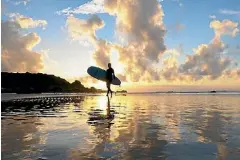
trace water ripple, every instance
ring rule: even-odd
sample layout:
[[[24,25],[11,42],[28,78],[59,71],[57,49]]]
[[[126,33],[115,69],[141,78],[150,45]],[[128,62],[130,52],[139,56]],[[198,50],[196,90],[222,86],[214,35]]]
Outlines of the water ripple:
[[[240,159],[240,95],[234,95],[166,95],[162,94],[158,95],[139,95],[117,96],[109,99],[105,96],[67,96],[61,95],[61,97],[35,97],[1,102],[2,106],[1,120],[2,124],[2,158],[5,159],[171,159],[236,159]]]

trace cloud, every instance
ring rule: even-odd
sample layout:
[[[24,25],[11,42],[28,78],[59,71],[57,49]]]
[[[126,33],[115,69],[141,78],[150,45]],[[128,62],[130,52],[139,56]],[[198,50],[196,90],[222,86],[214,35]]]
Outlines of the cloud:
[[[101,13],[105,13],[104,6],[104,0],[92,0],[88,2],[83,4],[76,8],[72,9],[69,7],[60,11],[57,11],[58,16],[59,15],[64,14],[64,15],[79,14],[92,14]]]
[[[121,74],[116,74],[116,78],[117,76],[121,81],[122,82],[126,82],[127,80],[125,75]]]
[[[161,6],[157,1],[153,0],[148,1],[140,0],[136,2],[132,0],[129,0],[123,3],[119,1],[111,0],[107,0],[105,4],[105,9],[111,14],[116,15],[117,19],[117,29],[121,32],[128,34],[128,42],[129,46],[134,45],[144,50],[142,53],[147,59],[158,62],[158,56],[164,53],[166,47],[164,44],[164,38],[166,31],[163,24],[163,12]],[[132,11],[135,10],[135,12]]]
[[[42,27],[44,30],[47,24],[47,21],[45,20],[33,20],[32,18],[23,16],[24,15],[20,15],[19,13],[11,13],[7,15],[13,20],[11,21],[16,21],[20,26],[22,28],[26,29],[31,28]]]
[[[87,41],[91,42],[92,45],[94,45],[96,50],[95,51],[93,54],[93,58],[98,66],[101,67],[105,68],[107,63],[111,62],[110,61],[110,52],[112,47],[111,43],[107,42],[106,40],[98,39],[97,39],[96,35],[96,31],[104,26],[104,22],[96,15],[92,15],[89,19],[79,19],[72,16],[69,16],[67,19],[66,25],[69,34],[73,40],[77,40],[81,42],[83,41]]]
[[[70,16],[68,17],[66,22],[66,26],[68,30],[68,32],[72,39],[77,40],[84,40],[95,41],[96,39],[96,31],[104,26],[104,23],[98,16],[94,15],[87,19],[88,20],[83,19],[79,19],[74,17],[75,16]]]
[[[166,47],[164,43],[164,38],[167,31],[163,23],[163,18],[164,14],[161,5],[155,0],[146,1],[142,0],[137,1],[131,0],[124,1],[116,0],[106,0],[104,4],[104,10],[111,15],[116,16],[116,31],[120,37],[123,36],[126,40],[124,44],[112,43],[102,39],[97,38],[96,31],[104,26],[104,22],[97,16],[93,16],[88,19],[79,19],[72,16],[68,17],[66,25],[70,35],[74,40],[88,39],[95,48],[94,54],[92,54],[97,66],[105,68],[108,62],[110,62],[110,57],[113,50],[118,52],[119,57],[119,61],[123,66],[124,72],[119,76],[127,81],[134,82],[144,81],[149,82],[162,80],[171,81],[176,81],[193,82],[202,79],[216,79],[222,76],[235,62],[225,54],[227,48],[225,44],[221,41],[221,37],[224,35],[235,37],[239,31],[238,30],[238,23],[228,20],[219,21],[214,20],[210,23],[210,27],[214,30],[215,35],[212,41],[208,44],[200,44],[197,48],[193,50],[193,54],[188,56],[186,62],[182,64],[178,64],[178,57],[181,53],[177,50],[166,50]],[[158,67],[163,54],[169,54],[169,56],[161,61],[163,68]],[[183,25],[180,25],[176,28],[183,29]]]
[[[180,7],[183,7],[183,3],[180,2],[180,0],[172,0],[173,2],[177,2]]]
[[[220,9],[220,11],[218,11],[222,14],[231,15],[240,15],[240,10],[234,10],[224,9]]]
[[[92,14],[107,13],[104,6],[105,2],[105,0],[91,0],[75,8],[73,8],[69,7],[56,12],[56,14],[61,15],[67,15],[82,14]],[[180,2],[180,0],[173,0],[171,1],[177,2],[180,7],[183,7],[183,3]],[[157,0],[158,3],[160,3],[164,0]]]
[[[180,65],[180,69],[179,67],[180,72],[189,75],[194,76],[192,77],[196,80],[202,79],[205,76],[209,76],[210,79],[215,79],[221,76],[224,70],[228,68],[232,63],[231,59],[227,58],[225,58],[222,54],[224,50],[224,46],[221,41],[220,43],[210,43],[209,45],[205,44],[199,45],[194,51],[194,55],[190,56],[188,56],[187,60],[184,64]]]
[[[25,7],[27,4],[28,3],[32,0],[7,0],[7,2],[10,2],[16,5],[24,4]]]
[[[178,57],[181,55],[183,55],[183,51],[182,49],[168,49],[165,54],[168,56],[166,58],[162,60],[162,65],[163,65],[162,69],[161,74],[162,79],[168,82],[173,82],[171,83],[177,82],[178,85],[181,81],[182,82],[189,84],[195,81],[193,77],[193,76],[182,73],[180,73],[179,68]],[[181,44],[180,47],[181,48]]]
[[[21,30],[20,24],[14,21],[7,21],[3,22],[3,20],[1,24],[2,28],[2,40],[1,44],[2,44],[1,50],[2,52],[1,57],[1,61],[2,71],[11,72],[37,72],[42,71],[43,68],[42,57],[39,53],[32,51],[32,48],[37,45],[40,41],[41,40],[39,36],[35,33],[30,33],[23,35],[22,36],[20,32]]]
[[[104,2],[104,10],[112,15],[116,15],[117,19],[117,30],[121,33],[127,34],[128,39],[127,46],[122,46],[110,43],[106,41],[101,39],[97,40],[95,32],[98,29],[102,28],[104,24],[97,16],[94,16],[94,21],[93,18],[87,19],[89,20],[78,19],[72,16],[68,17],[66,24],[71,37],[76,40],[88,39],[95,46],[96,50],[93,55],[97,65],[101,67],[105,66],[108,61],[109,63],[111,49],[115,48],[120,51],[125,53],[119,53],[121,61],[125,66],[128,66],[124,60],[125,58],[130,60],[134,68],[139,71],[134,72],[139,75],[129,77],[136,77],[141,75],[143,70],[145,75],[149,77],[149,74],[157,73],[152,70],[152,64],[158,62],[158,57],[163,54],[166,48],[164,44],[164,38],[166,31],[164,27],[162,19],[163,13],[161,6],[156,0],[152,0],[148,2],[143,0],[135,2],[136,1],[130,0],[123,3],[119,1],[111,1],[109,0]],[[91,1],[85,5],[94,4],[98,4],[103,2],[101,1]],[[133,8],[137,12],[132,12]],[[88,23],[92,21],[98,23]],[[153,76],[157,79],[158,75]],[[123,14],[122,10],[126,11]],[[124,68],[127,70],[129,68]],[[134,50],[132,49],[134,46]],[[143,65],[147,65],[146,67]]]
[[[95,61],[97,66],[104,68],[106,68],[107,65],[110,61],[110,54],[112,47],[112,45],[108,42],[105,40],[99,39],[101,40],[99,40],[95,42],[96,50],[93,54],[93,57]]]
[[[119,60],[122,65],[123,63],[124,69],[124,74],[126,77],[127,81],[131,81],[135,82],[140,81],[147,81],[158,80],[160,79],[159,74],[158,72],[154,70],[152,61],[148,59],[146,58],[148,57],[143,56],[143,51],[137,46],[132,46],[126,47],[118,46],[118,48],[115,48],[118,50],[119,54]]]
[[[23,4],[26,6],[28,2],[29,4],[30,0],[23,0],[21,1],[17,1],[15,4],[17,5],[22,3]]]
[[[80,82],[84,84],[95,83],[97,83],[99,81],[91,76],[87,75],[79,78],[78,77],[77,79],[79,79]],[[73,78],[75,79],[76,79],[76,78]]]
[[[223,75],[223,77],[232,78],[236,78],[240,80],[240,69],[238,68],[236,69],[231,69],[233,70],[230,69],[226,70]]]
[[[171,49],[166,51],[166,55],[167,53],[168,55],[169,56],[162,60],[163,65],[163,69],[161,73],[163,78],[169,81],[177,80],[176,79],[178,76],[179,78],[178,69],[178,63],[177,56],[181,55],[180,54],[179,51],[178,51],[175,49]]]
[[[144,0],[138,1],[136,2],[132,0],[124,1],[124,3],[117,1],[113,1],[107,0],[104,5],[106,11],[110,14],[116,16],[117,20],[117,29],[119,33],[123,33],[128,36],[127,43],[123,46],[119,44],[113,44],[105,40],[99,39],[96,36],[95,31],[103,26],[104,24],[96,15],[93,21],[91,16],[89,20],[78,19],[72,16],[69,17],[66,22],[68,30],[72,38],[76,40],[82,39],[84,37],[90,39],[96,50],[93,54],[93,57],[97,65],[105,68],[106,64],[110,62],[110,58],[112,50],[117,50],[119,54],[119,59],[120,63],[124,66],[126,79],[130,81],[138,81],[140,80],[145,81],[160,80],[159,73],[153,66],[159,62],[159,56],[163,54],[167,47],[164,44],[164,38],[166,31],[163,24],[163,12],[161,6],[157,1],[153,0],[147,2]],[[137,12],[132,12],[133,9]],[[126,12],[122,12],[123,9]],[[128,74],[128,70],[130,73]]]
[[[239,30],[237,27],[238,27],[238,23],[236,22],[231,21],[231,20],[226,19],[222,21],[223,22],[217,20],[213,20],[210,24],[210,28],[213,28],[215,33],[216,38],[220,38],[223,35],[228,35],[234,37],[238,34]]]
[[[127,38],[127,44],[123,46],[119,45],[115,47],[119,53],[119,60],[124,66],[126,76],[128,80],[133,81],[137,81],[144,80],[142,81],[158,80],[160,79],[159,74],[153,66],[155,64],[159,62],[159,56],[163,54],[166,49],[164,42],[164,37],[166,33],[166,30],[163,23],[163,16],[164,14],[161,5],[158,1],[154,0],[147,1],[143,0],[136,1],[128,0],[123,2],[118,0],[106,0],[104,6],[106,11],[110,14],[116,16],[117,20],[117,27],[118,33],[123,33]]]
[[[239,69],[233,68],[236,67],[236,62],[228,56],[233,53],[232,52],[227,45],[224,44],[221,39],[221,36],[225,35],[232,36],[236,36],[237,31],[236,29],[238,25],[237,23],[229,20],[218,21],[214,20],[210,24],[210,28],[214,28],[215,35],[212,41],[208,44],[200,44],[197,48],[193,49],[193,53],[187,56],[186,62],[182,64],[178,64],[177,56],[183,54],[174,49],[165,51],[165,54],[169,56],[163,60],[163,68],[161,73],[161,77],[168,81],[188,82],[189,83],[194,82],[201,80],[214,80],[220,78],[224,76],[230,78],[237,78],[239,74]]]
[[[54,73],[58,75],[60,75],[62,72],[62,70],[58,62],[50,58],[49,55],[50,49],[43,49],[45,50],[41,50],[42,59],[44,66],[43,71],[45,72],[43,73],[47,73],[51,74]]]
[[[179,67],[179,72],[183,74],[192,76],[194,80],[198,80],[203,78],[207,76],[208,78],[213,79],[219,78],[229,67],[233,65],[233,60],[228,57],[224,56],[224,52],[226,52],[227,46],[226,48],[224,44],[221,40],[221,36],[224,35],[228,35],[233,37],[237,34],[239,30],[237,29],[238,23],[228,20],[223,20],[222,22],[215,20],[213,20],[210,24],[210,28],[213,28],[215,33],[215,37],[213,39],[210,43],[211,44],[203,44],[199,45],[195,50],[194,48],[194,54],[187,57],[187,58],[186,62]]]
[[[209,18],[212,19],[216,19],[216,16],[214,15],[209,15]]]

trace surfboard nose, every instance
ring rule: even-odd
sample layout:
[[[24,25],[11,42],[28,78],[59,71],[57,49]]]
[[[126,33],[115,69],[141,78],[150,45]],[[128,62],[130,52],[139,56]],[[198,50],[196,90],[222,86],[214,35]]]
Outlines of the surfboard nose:
[[[89,67],[87,70],[87,73],[89,73]]]
[[[88,66],[87,73],[89,73],[92,67],[91,65],[89,68]]]

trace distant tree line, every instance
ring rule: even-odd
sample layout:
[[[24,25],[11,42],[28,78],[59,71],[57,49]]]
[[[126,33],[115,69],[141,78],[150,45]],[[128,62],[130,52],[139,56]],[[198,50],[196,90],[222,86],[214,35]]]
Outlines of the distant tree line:
[[[70,83],[64,79],[53,75],[44,74],[40,73],[15,73],[1,72],[1,92],[4,93],[47,93],[49,92],[54,93],[75,92],[94,93],[98,93],[105,92],[104,90],[93,88],[95,87],[88,88],[84,87],[81,83],[81,82],[77,80],[72,83]]]

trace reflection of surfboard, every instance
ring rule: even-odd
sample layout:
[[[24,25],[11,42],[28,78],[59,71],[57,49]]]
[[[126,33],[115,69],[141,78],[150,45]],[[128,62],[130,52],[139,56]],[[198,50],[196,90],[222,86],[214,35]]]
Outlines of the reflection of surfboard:
[[[95,78],[102,81],[106,81],[106,73],[107,73],[106,71],[102,69],[97,67],[92,66],[90,67],[89,67],[87,71],[89,75],[90,75]],[[115,79],[112,80],[111,84],[116,85],[120,85],[121,83],[121,82],[116,76]]]

